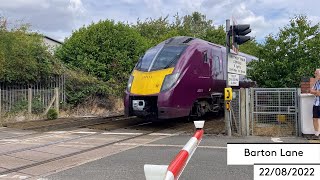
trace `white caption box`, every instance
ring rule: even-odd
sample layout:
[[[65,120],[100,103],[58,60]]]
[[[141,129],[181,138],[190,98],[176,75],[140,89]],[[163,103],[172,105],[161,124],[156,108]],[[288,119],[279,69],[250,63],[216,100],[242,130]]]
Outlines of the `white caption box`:
[[[227,165],[243,165],[266,164],[306,164],[311,163],[316,164],[320,163],[320,144],[294,144],[272,143],[267,144],[227,144]]]
[[[266,165],[260,164],[258,165],[254,165],[254,180],[319,180],[320,178],[320,164],[314,165],[316,164],[310,165],[312,164],[296,164],[288,165],[290,164],[282,165],[272,165],[270,164]]]

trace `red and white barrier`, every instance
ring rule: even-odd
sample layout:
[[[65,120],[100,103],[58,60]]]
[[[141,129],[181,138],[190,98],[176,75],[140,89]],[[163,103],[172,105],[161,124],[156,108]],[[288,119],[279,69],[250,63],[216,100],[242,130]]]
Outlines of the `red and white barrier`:
[[[169,166],[163,165],[147,165],[147,163],[144,167],[144,170],[146,178],[146,180],[175,180],[179,179],[180,176],[199,144],[201,142],[204,131],[203,129],[204,123],[204,121],[194,121],[195,126],[197,129],[193,136],[176,156],[172,161]]]

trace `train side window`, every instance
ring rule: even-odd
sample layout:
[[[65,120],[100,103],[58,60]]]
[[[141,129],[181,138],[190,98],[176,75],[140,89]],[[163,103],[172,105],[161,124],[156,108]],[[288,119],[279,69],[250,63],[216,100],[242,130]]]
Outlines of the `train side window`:
[[[218,76],[221,72],[221,68],[222,70],[221,66],[219,56],[215,56],[214,54],[213,59],[213,65],[212,69],[215,76]]]
[[[204,63],[209,63],[208,60],[208,58],[207,51],[204,51],[203,54],[203,59]]]

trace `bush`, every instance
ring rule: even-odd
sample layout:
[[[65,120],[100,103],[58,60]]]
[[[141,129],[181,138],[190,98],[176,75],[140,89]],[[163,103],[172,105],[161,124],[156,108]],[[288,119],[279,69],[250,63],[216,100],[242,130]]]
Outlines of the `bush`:
[[[49,109],[48,113],[47,114],[47,119],[50,120],[57,119],[58,118],[58,114],[56,110],[54,109]]]
[[[44,112],[45,108],[42,102],[41,101],[40,97],[35,97],[37,98],[33,98],[32,103],[32,113],[35,114],[40,114]]]

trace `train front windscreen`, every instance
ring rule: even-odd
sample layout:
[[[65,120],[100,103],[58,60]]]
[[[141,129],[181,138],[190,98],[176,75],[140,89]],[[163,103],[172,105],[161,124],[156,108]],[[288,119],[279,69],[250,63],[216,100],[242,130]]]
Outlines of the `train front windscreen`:
[[[177,62],[177,61],[186,48],[188,46],[186,45],[159,45],[149,49],[140,59],[137,64],[135,68],[137,70],[146,72],[153,71],[174,67]]]

